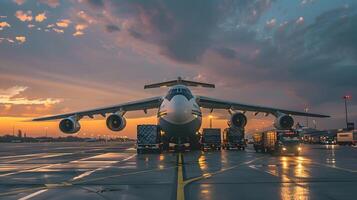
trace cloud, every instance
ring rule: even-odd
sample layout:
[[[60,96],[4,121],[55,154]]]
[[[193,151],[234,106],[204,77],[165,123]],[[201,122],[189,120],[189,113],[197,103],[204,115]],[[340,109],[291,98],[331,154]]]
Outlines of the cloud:
[[[89,25],[83,24],[78,24],[75,26],[75,30],[80,31],[85,30],[88,26]]]
[[[316,0],[300,0],[300,4],[303,5],[309,4],[314,2]]]
[[[26,37],[24,36],[17,36],[15,37],[18,42],[22,43],[26,42]]]
[[[106,25],[105,27],[106,31],[110,33],[115,32],[121,31],[120,30],[120,28],[118,26],[111,24],[110,25]]]
[[[235,50],[229,48],[223,47],[219,48],[216,48],[215,51],[223,57],[228,59],[232,59],[236,58],[237,54]]]
[[[96,8],[100,8],[104,7],[104,1],[102,0],[86,0],[87,3],[92,6]]]
[[[304,18],[303,17],[299,17],[296,21],[297,24],[303,24],[304,22]]]
[[[1,30],[7,27],[11,27],[12,26],[8,23],[4,21],[5,22],[0,22],[0,28]]]
[[[275,27],[276,23],[276,19],[275,18],[271,18],[273,19],[267,21],[266,23],[266,27],[268,28],[272,28]]]
[[[57,33],[64,33],[64,30],[55,28],[51,29]]]
[[[91,24],[96,22],[97,20],[93,17],[91,16],[87,13],[83,11],[79,11],[76,16],[77,16],[80,21],[85,23],[87,24]]]
[[[14,40],[10,38],[6,38],[6,40],[10,43],[14,43],[15,41]]]
[[[319,105],[330,102],[336,102],[345,93],[349,91],[356,95],[357,83],[353,81],[354,79],[352,74],[357,74],[357,36],[357,11],[352,9],[338,8],[320,14],[312,24],[302,24],[303,17],[298,24],[295,19],[288,22],[274,31],[272,37],[267,39],[258,37],[256,31],[243,37],[246,39],[237,39],[243,34],[235,31],[233,40],[225,34],[220,44],[220,49],[214,51],[225,59],[215,60],[208,58],[205,63],[213,72],[225,78],[227,82],[232,80],[232,85],[237,85],[242,83],[255,85],[261,82],[267,83],[268,82],[276,87],[287,86],[286,90],[289,90],[289,95],[295,96],[310,105]],[[228,55],[234,55],[228,49],[233,49],[235,50],[235,57]],[[275,79],[278,75],[279,79]]]
[[[47,5],[50,7],[55,8],[59,6],[60,4],[59,0],[39,0],[39,2]]]
[[[73,36],[77,37],[75,36],[80,36],[84,35],[84,32],[80,31],[75,31],[77,32],[73,33]]]
[[[44,11],[43,13],[39,13],[39,14],[35,16],[35,21],[37,22],[41,22],[47,19],[46,14]]]
[[[82,1],[93,7],[100,8],[86,11],[80,11],[80,16],[85,20],[94,21],[88,16],[97,16],[95,21],[99,23],[104,23],[108,32],[113,31],[120,27],[120,31],[128,33],[133,39],[153,45],[158,45],[161,54],[174,61],[182,63],[199,63],[203,55],[212,48],[217,32],[220,28],[229,26],[236,27],[240,25],[255,24],[263,13],[267,11],[273,1],[260,1],[256,0],[246,1],[220,1],[208,0],[186,1],[166,1],[162,0],[152,1],[133,1],[127,0],[119,1],[112,0],[108,1],[91,1]],[[107,26],[108,22],[113,22],[120,25],[112,29]],[[121,38],[118,40],[127,40]]]
[[[28,89],[28,87],[22,86],[15,86],[5,89],[0,89],[0,104],[15,105],[50,105],[57,104],[61,102],[59,99],[45,98],[47,99],[29,99],[25,97],[19,97],[19,95]]]
[[[75,26],[75,30],[76,30],[73,34],[73,36],[80,36],[84,35],[83,29],[84,30],[89,26],[85,24],[78,24]]]
[[[57,26],[63,28],[67,28],[71,22],[71,20],[67,19],[64,19],[60,20],[57,22],[56,23]]]
[[[33,17],[32,16],[32,11],[29,11],[25,12],[21,10],[17,10],[19,11],[16,11],[15,15],[19,20],[24,22],[27,21],[32,21]]]
[[[14,0],[12,1],[18,5],[21,5],[25,3],[26,0]]]

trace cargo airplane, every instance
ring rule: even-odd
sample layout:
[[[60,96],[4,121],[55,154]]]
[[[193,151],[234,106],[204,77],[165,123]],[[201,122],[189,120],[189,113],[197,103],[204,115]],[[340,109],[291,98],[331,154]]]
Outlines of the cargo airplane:
[[[106,119],[106,124],[109,129],[113,131],[120,131],[125,128],[126,124],[125,113],[129,111],[143,110],[146,114],[148,109],[158,109],[157,115],[158,121],[158,125],[165,134],[165,143],[173,143],[179,145],[185,143],[198,143],[196,134],[199,130],[201,126],[202,118],[201,108],[211,109],[211,113],[215,109],[223,109],[228,110],[230,117],[230,122],[232,126],[244,128],[247,122],[245,112],[250,111],[250,112],[270,114],[276,117],[274,125],[277,129],[289,129],[293,126],[294,122],[292,115],[324,118],[329,116],[325,115],[302,112],[287,110],[283,109],[252,105],[212,98],[203,96],[193,95],[188,87],[198,87],[215,88],[214,84],[203,83],[199,82],[184,80],[179,76],[178,79],[170,81],[146,85],[145,84],[144,89],[164,87],[170,87],[166,95],[105,107],[82,111],[44,117],[33,119],[33,121],[44,121],[62,119],[59,123],[59,129],[63,132],[69,134],[73,134],[79,131],[81,127],[78,121],[84,117],[88,117],[92,118],[96,115],[101,115],[104,117],[109,114]]]

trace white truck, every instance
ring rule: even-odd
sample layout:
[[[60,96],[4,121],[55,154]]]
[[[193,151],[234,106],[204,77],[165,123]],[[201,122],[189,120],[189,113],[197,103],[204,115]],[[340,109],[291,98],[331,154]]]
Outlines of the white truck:
[[[140,154],[147,152],[155,152],[160,153],[162,150],[163,144],[162,146],[161,135],[161,131],[159,126],[157,125],[143,124],[145,125],[138,125],[137,128],[137,153]]]
[[[357,130],[352,131],[344,132],[337,133],[337,144],[342,145],[356,145],[357,143]]]

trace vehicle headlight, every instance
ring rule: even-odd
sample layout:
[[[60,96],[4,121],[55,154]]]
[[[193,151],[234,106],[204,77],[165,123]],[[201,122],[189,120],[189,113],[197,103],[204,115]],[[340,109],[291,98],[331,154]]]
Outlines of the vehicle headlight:
[[[286,147],[283,147],[282,150],[285,151],[287,150]]]
[[[300,151],[303,149],[300,147],[298,147],[297,150]]]

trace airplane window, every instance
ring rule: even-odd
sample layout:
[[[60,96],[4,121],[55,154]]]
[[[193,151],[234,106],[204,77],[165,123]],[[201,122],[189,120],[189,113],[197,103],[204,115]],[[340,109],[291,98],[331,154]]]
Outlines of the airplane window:
[[[176,95],[182,95],[184,96],[189,100],[194,97],[192,96],[191,92],[188,89],[184,88],[175,88],[177,89],[172,89],[170,90],[165,98],[169,100],[169,101]]]

